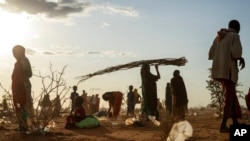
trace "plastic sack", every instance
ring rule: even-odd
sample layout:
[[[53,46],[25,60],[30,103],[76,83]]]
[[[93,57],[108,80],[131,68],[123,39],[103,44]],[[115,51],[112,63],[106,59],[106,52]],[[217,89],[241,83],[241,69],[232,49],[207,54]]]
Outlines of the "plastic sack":
[[[78,128],[90,128],[99,127],[100,125],[99,120],[97,118],[90,116],[87,117],[79,122],[75,123],[75,126]]]
[[[186,120],[185,120],[183,121],[182,121],[175,123],[171,129],[171,130],[168,137],[167,137],[166,141],[184,141],[191,137],[192,137],[193,131],[193,129],[190,123]]]
[[[125,125],[130,126],[128,125],[133,125],[134,121],[133,122],[133,118],[129,118],[125,120]]]
[[[155,124],[153,125],[160,126],[160,122],[155,119],[155,116],[148,116],[148,118]]]

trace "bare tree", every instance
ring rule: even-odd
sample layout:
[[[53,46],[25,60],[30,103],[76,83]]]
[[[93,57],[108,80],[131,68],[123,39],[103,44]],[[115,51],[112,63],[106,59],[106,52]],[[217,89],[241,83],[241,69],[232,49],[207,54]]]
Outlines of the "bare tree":
[[[38,125],[43,127],[41,128],[44,128],[49,125],[49,124],[52,120],[54,118],[59,115],[62,107],[65,103],[67,99],[66,96],[70,89],[70,87],[67,87],[66,81],[63,77],[65,72],[66,66],[63,67],[61,71],[53,71],[52,66],[52,64],[50,64],[50,74],[45,76],[42,75],[40,71],[38,75],[33,75],[39,78],[41,78],[42,84],[42,88],[41,92],[38,97],[34,98],[34,103],[37,107],[35,108],[36,118],[35,125],[38,126]],[[55,100],[46,99],[46,97],[52,96],[51,95],[57,96],[53,99]],[[51,104],[45,104],[46,102]]]
[[[34,108],[35,116],[32,122],[32,124],[29,124],[29,128],[31,128],[34,132],[39,131],[45,131],[45,128],[51,125],[52,122],[55,117],[59,116],[63,106],[67,100],[66,96],[70,89],[70,87],[67,87],[67,84],[64,78],[64,77],[66,66],[63,67],[61,71],[53,71],[52,66],[52,64],[50,64],[50,74],[43,76],[40,71],[38,75],[35,74],[34,76],[40,78],[41,80],[42,86],[40,94],[36,97],[34,97],[34,92],[33,95],[33,104]],[[12,93],[8,90],[3,87],[1,83],[0,84],[0,88],[5,92],[7,96],[10,100],[11,101],[12,109],[14,109]],[[55,96],[54,100],[50,100],[49,98],[45,98],[48,96]],[[49,100],[49,104],[44,104],[45,101],[46,103],[46,99]]]

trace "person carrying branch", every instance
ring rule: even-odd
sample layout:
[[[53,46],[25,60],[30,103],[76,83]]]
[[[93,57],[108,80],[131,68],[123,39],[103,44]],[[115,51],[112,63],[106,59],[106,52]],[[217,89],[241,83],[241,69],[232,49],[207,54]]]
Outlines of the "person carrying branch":
[[[145,113],[148,119],[149,114],[151,116],[155,116],[156,120],[159,120],[159,112],[157,109],[157,86],[156,82],[159,78],[160,80],[160,74],[158,69],[158,65],[155,65],[155,70],[156,68],[157,75],[155,75],[150,72],[150,68],[149,64],[144,64],[141,69],[142,88],[143,102],[144,103],[143,107],[142,114]]]

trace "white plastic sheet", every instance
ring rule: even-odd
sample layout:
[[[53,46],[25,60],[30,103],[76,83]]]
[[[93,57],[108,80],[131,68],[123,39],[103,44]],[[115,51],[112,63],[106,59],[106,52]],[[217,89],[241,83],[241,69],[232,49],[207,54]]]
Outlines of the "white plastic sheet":
[[[167,137],[166,141],[184,141],[189,138],[192,137],[193,133],[193,129],[190,123],[186,120],[185,120],[183,121],[182,121],[175,123],[171,129],[171,130],[168,137]]]

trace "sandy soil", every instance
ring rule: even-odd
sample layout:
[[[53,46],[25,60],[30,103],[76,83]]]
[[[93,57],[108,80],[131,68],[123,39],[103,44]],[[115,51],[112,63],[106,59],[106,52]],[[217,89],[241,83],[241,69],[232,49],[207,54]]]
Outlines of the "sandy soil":
[[[139,141],[165,141],[167,137],[164,137],[164,131],[162,126],[158,127],[154,125],[151,121],[143,122],[143,127],[126,126],[125,123],[126,117],[118,117],[118,125],[112,125],[110,120],[106,118],[100,119],[101,126],[97,128],[87,129],[64,130],[65,121],[65,117],[60,117],[55,119],[56,127],[50,129],[50,131],[44,135],[38,134],[32,134],[30,135],[22,134],[14,129],[17,128],[17,124],[12,124],[7,127],[0,127],[0,141],[79,141]],[[220,120],[216,118],[212,112],[200,111],[194,113],[190,113],[187,117],[187,119],[193,127],[193,136],[192,140],[201,141],[229,141],[229,134],[225,133],[219,133],[219,128]],[[164,120],[164,116],[162,116],[161,120]],[[246,119],[244,122],[248,122]]]

